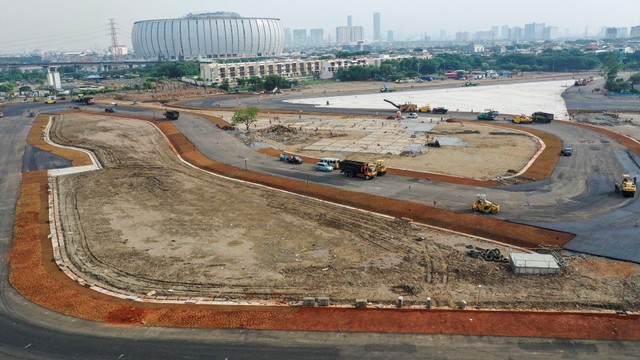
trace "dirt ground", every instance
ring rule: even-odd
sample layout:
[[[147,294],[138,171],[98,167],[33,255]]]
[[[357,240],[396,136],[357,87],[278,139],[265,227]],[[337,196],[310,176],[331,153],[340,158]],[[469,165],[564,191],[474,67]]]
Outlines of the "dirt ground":
[[[352,303],[354,298],[365,298],[375,303],[391,303],[401,294],[407,303],[421,303],[430,296],[436,306],[451,306],[463,299],[486,308],[545,308],[564,309],[639,308],[640,277],[639,266],[591,258],[565,257],[562,274],[548,277],[511,275],[505,263],[487,262],[467,256],[469,248],[498,248],[505,256],[509,249],[469,237],[435,230],[405,221],[383,217],[306,198],[215,177],[179,163],[163,138],[150,124],[140,121],[71,113],[57,122],[52,135],[56,142],[93,149],[104,166],[104,170],[58,178],[59,195],[66,242],[75,266],[91,277],[107,286],[142,295],[154,292],[159,296],[201,296],[213,298],[299,300],[304,296],[330,296],[333,302]],[[610,271],[612,263],[621,271]]]
[[[520,172],[541,147],[540,142],[528,133],[496,127],[486,124],[435,122],[436,126],[430,131],[407,132],[404,128],[406,120],[391,120],[368,117],[315,115],[277,114],[263,113],[258,114],[257,121],[248,133],[241,129],[238,134],[247,145],[256,148],[268,146],[289,153],[316,158],[328,157],[366,161],[377,159],[383,159],[388,167],[443,174],[485,180],[508,176]],[[359,142],[373,133],[382,131],[390,137],[396,136],[408,144],[412,143],[416,144],[414,151],[407,151],[400,154],[377,154],[376,143],[372,144],[372,152],[321,151],[310,149],[316,143],[323,140],[337,141]],[[448,145],[444,142],[440,148],[426,147],[427,137],[441,139],[445,138],[454,144]],[[229,120],[234,113],[227,111],[198,111],[193,112],[216,116]],[[347,130],[338,124],[342,123],[357,124],[357,129]]]
[[[572,115],[571,120],[576,122],[593,125],[604,127],[628,136],[636,140],[640,141],[640,114],[626,113],[609,113],[581,113]]]

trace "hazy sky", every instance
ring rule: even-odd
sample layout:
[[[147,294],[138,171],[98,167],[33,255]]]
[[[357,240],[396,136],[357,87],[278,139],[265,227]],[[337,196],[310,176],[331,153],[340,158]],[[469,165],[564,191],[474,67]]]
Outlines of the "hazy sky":
[[[567,28],[574,33],[598,33],[603,26],[628,27],[640,25],[640,0],[443,0],[439,1],[417,0],[322,0],[318,1],[252,0],[221,1],[185,0],[31,0],[25,1],[1,0],[0,11],[0,53],[27,51],[34,49],[56,49],[65,51],[106,49],[110,44],[108,24],[110,18],[114,18],[118,29],[118,39],[121,44],[131,46],[131,29],[134,21],[154,19],[181,17],[189,13],[224,11],[235,12],[245,17],[261,17],[280,18],[285,28],[296,29],[324,28],[325,36],[335,37],[335,27],[346,25],[348,15],[352,16],[354,26],[364,26],[366,39],[372,37],[374,12],[380,12],[382,33],[384,39],[388,30],[393,30],[396,39],[420,38],[423,33],[438,38],[441,29],[446,29],[451,36],[458,31],[488,31],[493,26],[523,26],[527,23],[536,22],[558,27],[562,36]]]

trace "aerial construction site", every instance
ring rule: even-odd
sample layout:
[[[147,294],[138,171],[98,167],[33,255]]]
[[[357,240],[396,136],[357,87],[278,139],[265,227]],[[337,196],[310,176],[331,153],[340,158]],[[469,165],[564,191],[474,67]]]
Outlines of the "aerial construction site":
[[[317,93],[332,94],[331,86],[282,95],[213,96],[174,103],[175,119],[168,120],[159,115],[167,105],[126,93],[95,100],[108,105],[117,101],[117,113],[80,109],[39,116],[30,136],[32,144],[69,158],[55,148],[61,144],[67,152],[78,148],[91,156],[93,167],[51,171],[47,181],[51,237],[55,262],[74,282],[117,298],[152,304],[304,306],[447,309],[623,311],[631,315],[640,309],[639,251],[625,248],[635,214],[634,160],[639,151],[630,144],[640,136],[634,111],[609,118],[601,113],[561,113],[550,123],[514,124],[512,118],[530,110],[497,114],[492,121],[476,120],[479,111],[449,108],[447,113],[420,112],[413,118],[381,101],[362,110],[313,106]],[[316,164],[327,158],[384,164],[387,174],[353,178],[334,161],[329,171],[316,171]],[[253,103],[261,110],[249,129],[229,123],[235,111]],[[524,255],[546,255],[544,271],[534,267],[528,274],[517,274],[515,260]],[[599,235],[615,222],[627,222],[620,229],[620,249],[607,249],[611,244]],[[122,312],[121,322],[155,324],[148,310]],[[15,286],[29,294],[26,278],[34,276],[26,267],[11,272]],[[38,289],[40,301],[64,312],[66,301]],[[392,95],[410,102],[415,94],[401,89]],[[352,88],[348,96],[365,97],[370,88]],[[280,154],[300,157],[302,164],[281,161]],[[604,131],[585,123],[612,121]],[[26,252],[11,255],[15,264]],[[571,157],[560,151],[571,144]],[[486,105],[499,110],[499,103]],[[331,98],[325,105],[340,102]]]

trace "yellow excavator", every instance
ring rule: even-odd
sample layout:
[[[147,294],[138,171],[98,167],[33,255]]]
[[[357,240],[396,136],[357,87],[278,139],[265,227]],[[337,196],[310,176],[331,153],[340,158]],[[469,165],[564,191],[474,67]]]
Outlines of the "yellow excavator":
[[[513,123],[520,124],[529,124],[533,122],[533,119],[529,116],[523,114],[518,116],[513,117]]]
[[[628,174],[624,174],[620,183],[615,183],[615,192],[617,193],[621,192],[626,197],[634,197],[636,192],[636,183],[635,178],[633,178]]]
[[[410,103],[408,102],[404,104],[396,104],[390,100],[386,99],[382,99],[386,102],[392,105],[402,112],[414,112],[418,111],[418,108],[416,104]]]
[[[495,214],[500,210],[500,205],[492,202],[486,199],[486,194],[478,194],[476,201],[472,203],[472,210],[474,211],[486,213]]]

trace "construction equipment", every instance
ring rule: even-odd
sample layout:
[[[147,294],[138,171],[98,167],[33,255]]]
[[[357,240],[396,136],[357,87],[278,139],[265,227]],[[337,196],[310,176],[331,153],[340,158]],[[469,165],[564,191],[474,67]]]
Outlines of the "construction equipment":
[[[628,197],[634,197],[636,192],[636,179],[634,176],[633,178],[628,174],[624,174],[620,183],[615,183],[615,192],[617,193],[622,192],[623,196]]]
[[[177,120],[179,117],[179,112],[175,110],[168,110],[164,112],[163,115],[167,120]]]
[[[381,86],[380,92],[383,93],[391,92],[395,92],[396,90],[395,88],[387,87],[389,86],[385,83],[383,86],[382,88]]]
[[[374,163],[363,162],[351,160],[344,160],[340,162],[340,170],[345,176],[350,177],[362,177],[368,180],[373,178],[377,175],[378,171]]]
[[[485,112],[479,114],[477,117],[478,120],[494,120],[499,116],[499,112],[495,110],[490,109],[486,109]]]
[[[376,175],[379,176],[383,176],[387,173],[387,169],[385,163],[384,165],[384,160],[380,159],[376,160],[373,163],[375,166]]]
[[[500,205],[494,203],[486,199],[486,194],[478,194],[476,201],[472,203],[472,207],[473,211],[481,212],[485,213],[496,214],[500,209]]]
[[[529,116],[523,114],[513,117],[513,123],[520,124],[529,124],[533,122],[533,119]]]
[[[291,164],[301,164],[304,162],[303,159],[298,156],[296,156],[285,154],[280,154],[279,157],[280,161],[284,161]]]
[[[441,145],[438,139],[434,137],[428,137],[427,139],[426,146],[431,147],[441,148]]]
[[[386,99],[383,100],[388,103],[389,103],[395,107],[402,112],[414,112],[418,111],[418,108],[416,104],[410,103],[408,102],[404,104],[396,104],[390,100]]]
[[[448,110],[447,108],[441,107],[437,107],[435,108],[434,108],[430,111],[434,114],[447,114]]]
[[[428,105],[418,108],[418,111],[421,113],[430,113],[431,111],[431,107]]]
[[[533,112],[532,117],[533,121],[539,123],[550,123],[554,118],[554,114],[542,112]]]

